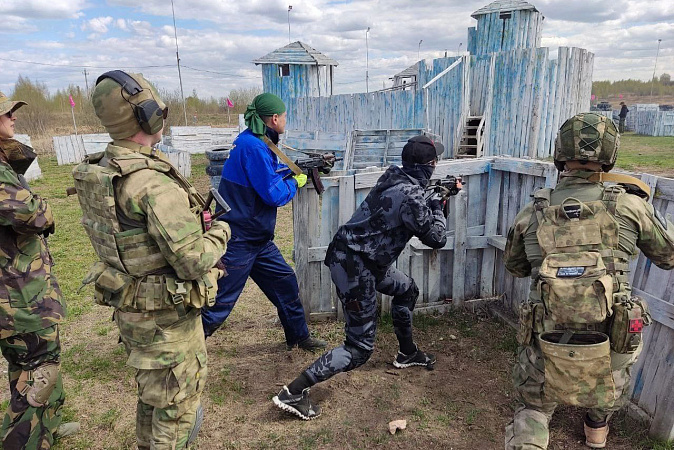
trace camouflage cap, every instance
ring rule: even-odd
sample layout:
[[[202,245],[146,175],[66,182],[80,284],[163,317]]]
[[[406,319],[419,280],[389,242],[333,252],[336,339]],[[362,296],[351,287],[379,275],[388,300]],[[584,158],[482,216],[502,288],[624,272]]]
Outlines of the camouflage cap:
[[[27,105],[27,103],[23,101],[13,101],[8,98],[4,93],[0,92],[0,115],[6,114],[11,111],[13,112],[22,106]]]
[[[92,95],[92,102],[96,114],[107,131],[113,139],[124,139],[134,135],[139,132],[141,128],[134,114],[134,107],[147,100],[155,100],[162,110],[166,107],[153,86],[140,74],[128,73],[133,79],[137,81],[143,90],[135,96],[129,96],[116,81],[110,78],[103,79],[96,86]]]
[[[619,146],[619,134],[613,121],[605,116],[594,113],[581,113],[567,120],[561,127],[555,142],[554,161],[559,171],[564,170],[565,161],[585,161],[602,163],[602,169],[606,172],[610,171],[615,163]]]

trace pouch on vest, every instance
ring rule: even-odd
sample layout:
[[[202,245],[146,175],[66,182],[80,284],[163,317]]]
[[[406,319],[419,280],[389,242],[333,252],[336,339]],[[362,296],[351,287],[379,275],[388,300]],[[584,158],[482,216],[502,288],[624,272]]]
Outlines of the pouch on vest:
[[[630,354],[635,352],[639,346],[642,340],[642,333],[643,327],[651,324],[651,318],[646,303],[641,299],[637,297],[632,297],[626,301],[613,304],[613,312],[614,312],[609,331],[612,351],[622,354]]]
[[[609,339],[606,334],[597,332],[577,332],[552,331],[542,333],[539,337],[539,343],[544,358],[545,372],[545,384],[544,393],[547,398],[561,403],[588,408],[599,408],[604,409],[613,407],[620,394],[616,388],[612,374]]]
[[[519,327],[517,335],[517,341],[519,345],[525,346],[530,345],[534,334],[540,332],[542,326],[544,309],[542,304],[528,301],[520,306]]]
[[[97,304],[107,306],[111,306],[118,309],[133,303],[135,280],[134,278],[112,267],[108,266],[100,273],[95,282],[95,288],[94,299]]]
[[[611,307],[613,296],[613,279],[607,272],[600,253],[589,251],[573,253],[555,253],[547,255],[542,263],[539,273],[539,291],[548,315],[550,319],[558,323],[596,323],[604,321],[611,313]]]

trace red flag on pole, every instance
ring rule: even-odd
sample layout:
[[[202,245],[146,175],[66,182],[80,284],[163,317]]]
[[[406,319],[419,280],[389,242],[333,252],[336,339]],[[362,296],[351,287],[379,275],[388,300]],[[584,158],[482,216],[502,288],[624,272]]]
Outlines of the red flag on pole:
[[[75,103],[73,98],[72,95],[69,95],[69,101],[72,108],[76,107],[75,106]]]
[[[228,97],[227,100],[226,100],[228,108],[233,108],[234,106],[234,104]]]

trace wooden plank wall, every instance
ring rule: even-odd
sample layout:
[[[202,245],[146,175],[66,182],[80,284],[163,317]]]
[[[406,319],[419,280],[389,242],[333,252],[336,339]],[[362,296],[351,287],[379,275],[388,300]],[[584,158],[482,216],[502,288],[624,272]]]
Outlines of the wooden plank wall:
[[[86,155],[82,135],[70,135],[66,136],[53,136],[53,145],[57,158],[58,165],[71,164],[78,163],[83,160]]]
[[[233,141],[239,133],[239,128],[232,127],[230,128],[218,128],[207,126],[188,127],[180,126],[172,126],[170,129],[171,135],[169,141],[171,146],[178,150],[185,151],[193,154],[202,153],[206,150],[216,145],[221,146],[231,146]]]
[[[305,131],[288,130],[282,137],[282,143],[299,150],[314,152],[333,152],[337,158],[342,158],[342,161],[337,161],[333,169],[336,170],[343,170],[345,162],[344,160],[347,147],[349,140],[349,134],[339,132]],[[282,150],[292,159],[306,156],[307,155],[284,148]]]
[[[632,382],[633,387],[632,400],[653,419],[650,431],[652,436],[662,439],[674,439],[674,364],[674,271],[664,271],[653,264],[641,253],[634,263],[631,275],[634,293],[647,300],[655,323],[644,330],[644,351],[632,371],[633,375]],[[665,217],[669,214],[674,215],[674,180],[645,174],[640,178],[654,188],[653,206]]]
[[[644,110],[646,111],[638,111],[634,113],[630,112],[628,115],[632,114],[636,117],[634,119],[636,126],[634,130],[637,134],[652,136],[674,136],[674,111]]]
[[[422,130],[418,129],[411,129],[409,130],[380,130],[354,131],[351,146],[348,150],[346,158],[346,169],[362,169],[368,167],[386,168],[392,164],[402,165],[401,157],[402,149],[409,139],[415,136],[422,134]]]
[[[504,20],[500,18],[500,12],[495,12],[478,16],[476,32],[469,31],[469,51],[474,54],[486,54],[517,49],[534,48],[540,46],[543,20],[543,16],[539,12],[530,10],[519,10],[511,12],[511,18]]]
[[[553,153],[555,136],[559,128],[566,119],[580,112],[589,110],[592,72],[594,54],[579,48],[559,47],[557,60],[548,60],[548,48],[524,49],[493,54],[492,70],[486,95],[485,106],[486,128],[485,155],[507,155],[519,157],[547,158]]]
[[[626,120],[626,126],[629,131],[634,131],[640,126],[640,121],[647,117],[638,113],[644,111],[659,111],[659,104],[635,104],[633,105],[628,105],[629,111]]]
[[[279,64],[263,64],[262,68],[263,84],[265,92],[270,92],[282,98],[287,103],[291,98],[306,97],[326,97],[332,95],[332,81],[330,77],[330,70],[328,66],[318,66],[301,64],[289,64],[289,76],[281,77],[279,74]]]
[[[27,181],[30,181],[38,179],[42,177],[42,172],[38,162],[38,157],[36,157],[29,167],[24,175]],[[29,135],[23,134],[15,134],[14,139],[32,148],[31,140]]]

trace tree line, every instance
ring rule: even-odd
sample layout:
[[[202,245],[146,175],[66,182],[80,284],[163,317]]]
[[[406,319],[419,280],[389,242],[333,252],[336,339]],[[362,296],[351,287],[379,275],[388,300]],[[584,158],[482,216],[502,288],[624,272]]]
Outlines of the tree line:
[[[73,110],[79,133],[92,133],[105,132],[94,112],[89,92],[79,86],[71,85],[64,89],[59,89],[52,94],[44,83],[32,80],[19,74],[10,98],[26,101],[30,106],[20,109],[21,116],[16,125],[17,132],[27,134],[32,137],[73,134],[73,127],[70,96],[72,96],[75,106]],[[233,89],[229,94],[229,98],[235,105],[230,109],[227,105],[227,97],[217,98],[200,98],[195,90],[185,100],[188,124],[193,125],[196,117],[196,125],[228,126],[228,117],[232,126],[238,125],[238,115],[244,112],[246,107],[255,96],[262,92],[260,87]],[[185,125],[183,106],[179,90],[174,91],[158,89],[160,96],[170,109],[164,132],[169,133],[169,127]]]
[[[652,90],[653,96],[674,96],[674,84],[669,73],[663,73],[659,77],[655,77],[650,81],[646,81],[630,79],[615,81],[593,81],[592,92],[597,99],[605,99],[611,97],[615,97],[621,94],[633,94],[639,96],[650,96]]]

